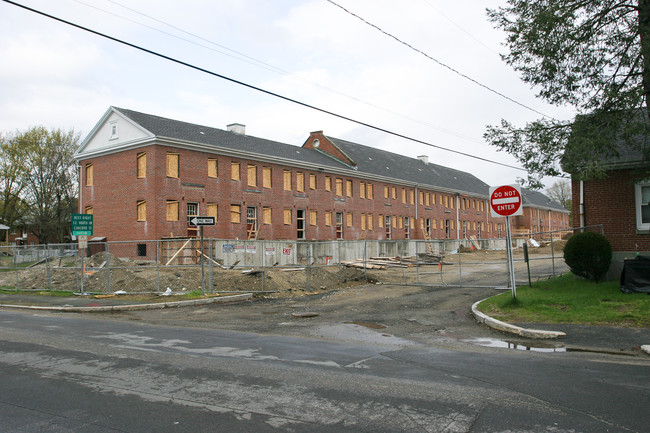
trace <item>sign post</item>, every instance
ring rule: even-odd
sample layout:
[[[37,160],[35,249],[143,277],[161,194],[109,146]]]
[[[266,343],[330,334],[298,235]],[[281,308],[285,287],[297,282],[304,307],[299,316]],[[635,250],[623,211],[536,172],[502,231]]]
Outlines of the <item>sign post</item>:
[[[520,185],[504,185],[490,188],[490,201],[491,215],[494,217],[506,217],[506,247],[508,266],[509,282],[511,287],[513,298],[516,298],[516,285],[514,267],[514,262],[512,248],[511,226],[510,217],[523,214],[521,191]]]
[[[93,236],[93,214],[72,214],[71,219],[71,231],[73,236],[79,236],[79,244],[81,260],[81,295],[85,295],[84,284],[84,279],[85,275],[84,262],[85,249],[87,248],[87,236]]]
[[[201,267],[202,287],[202,294],[205,295],[205,286],[204,263],[204,241],[203,226],[208,225],[215,225],[215,217],[209,216],[195,216],[190,219],[190,224],[196,226],[200,227],[200,261]]]

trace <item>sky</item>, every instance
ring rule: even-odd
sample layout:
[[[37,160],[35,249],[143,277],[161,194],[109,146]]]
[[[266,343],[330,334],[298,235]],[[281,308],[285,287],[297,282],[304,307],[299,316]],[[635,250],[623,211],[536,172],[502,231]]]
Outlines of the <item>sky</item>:
[[[506,35],[487,20],[486,9],[505,6],[505,0],[406,0],[398,2],[387,0],[313,0],[15,0],[21,4],[229,78],[364,123],[437,146],[418,143],[284,100],[242,85],[165,60],[0,1],[0,133],[9,133],[39,125],[77,131],[83,140],[111,105],[221,129],[232,123],[244,124],[249,135],[301,146],[311,131],[412,157],[427,155],[430,162],[469,172],[490,185],[514,184],[517,178],[526,177],[526,172],[447,151],[443,148],[516,167],[521,165],[511,156],[485,143],[483,136],[487,125],[496,125],[504,118],[519,126],[541,117],[539,112],[557,119],[570,119],[575,115],[570,108],[547,105],[500,57]],[[548,188],[558,179],[544,179]]]

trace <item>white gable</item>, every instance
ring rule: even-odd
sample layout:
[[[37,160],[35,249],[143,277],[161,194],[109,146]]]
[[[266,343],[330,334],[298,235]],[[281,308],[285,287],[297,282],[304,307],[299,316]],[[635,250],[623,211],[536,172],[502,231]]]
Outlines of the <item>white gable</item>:
[[[82,143],[75,155],[77,159],[99,153],[109,153],[140,144],[149,141],[154,138],[154,135],[131,120],[125,117],[120,113],[111,107],[104,115]]]

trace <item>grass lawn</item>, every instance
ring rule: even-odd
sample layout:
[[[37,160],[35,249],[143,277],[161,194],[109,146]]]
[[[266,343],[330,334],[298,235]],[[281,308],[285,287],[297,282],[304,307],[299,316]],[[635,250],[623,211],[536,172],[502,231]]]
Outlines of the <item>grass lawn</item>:
[[[517,299],[513,299],[511,291],[506,292],[483,301],[478,307],[480,311],[497,319],[508,322],[563,323],[601,325],[631,327],[650,327],[650,296],[645,293],[635,293],[627,294],[621,293],[619,281],[610,281],[595,283],[576,278],[569,273],[555,279],[536,283],[531,287],[526,286],[517,288]]]

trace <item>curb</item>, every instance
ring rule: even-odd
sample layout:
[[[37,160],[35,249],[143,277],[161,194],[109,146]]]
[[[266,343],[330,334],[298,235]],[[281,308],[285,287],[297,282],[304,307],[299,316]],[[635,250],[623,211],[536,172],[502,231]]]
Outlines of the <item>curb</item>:
[[[478,310],[478,305],[486,299],[483,299],[473,304],[471,308],[472,313],[477,321],[497,330],[514,334],[527,338],[540,339],[556,339],[567,335],[563,332],[531,329],[519,327],[493,318],[479,311]]]
[[[253,297],[251,293],[242,294],[193,300],[140,304],[123,305],[101,306],[87,307],[65,306],[30,306],[20,305],[0,304],[0,308],[38,310],[56,311],[63,312],[108,312],[131,311],[171,308],[186,306],[195,306],[216,303],[221,304],[249,300]]]

